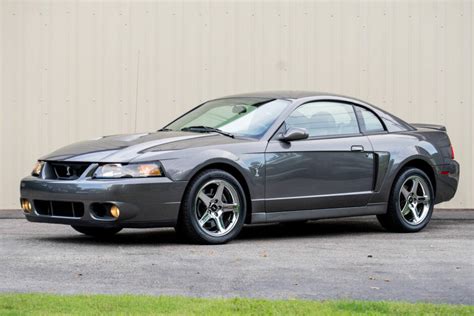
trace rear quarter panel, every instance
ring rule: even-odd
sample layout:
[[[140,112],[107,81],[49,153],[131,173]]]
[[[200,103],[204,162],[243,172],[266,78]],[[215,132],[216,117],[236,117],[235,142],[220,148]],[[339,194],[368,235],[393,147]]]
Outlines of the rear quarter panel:
[[[436,203],[452,198],[457,187],[457,182],[458,172],[453,172],[454,176],[447,188],[443,178],[440,178],[440,172],[446,168],[446,165],[452,164],[449,138],[445,132],[430,130],[415,130],[404,132],[370,135],[369,138],[373,146],[375,152],[384,153],[388,153],[389,157],[388,164],[379,191],[374,194],[371,203],[386,202],[388,201],[391,188],[400,170],[408,163],[414,160],[422,160],[430,165],[433,169],[435,178],[437,191],[436,196]]]

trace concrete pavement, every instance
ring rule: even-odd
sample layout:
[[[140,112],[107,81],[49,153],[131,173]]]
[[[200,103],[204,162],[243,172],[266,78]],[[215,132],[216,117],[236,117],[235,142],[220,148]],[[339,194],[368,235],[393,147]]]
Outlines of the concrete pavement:
[[[474,211],[443,211],[437,210],[427,229],[417,234],[398,234],[385,232],[372,217],[316,221],[292,227],[277,224],[245,227],[239,239],[226,245],[214,246],[198,246],[179,243],[172,229],[124,230],[112,240],[100,241],[78,234],[68,226],[30,223],[18,216],[19,211],[11,212],[0,211],[0,292],[42,292],[67,294],[80,293],[121,293],[163,295],[183,295],[205,297],[232,297],[237,296],[267,298],[344,299],[426,301],[432,302],[474,304]]]

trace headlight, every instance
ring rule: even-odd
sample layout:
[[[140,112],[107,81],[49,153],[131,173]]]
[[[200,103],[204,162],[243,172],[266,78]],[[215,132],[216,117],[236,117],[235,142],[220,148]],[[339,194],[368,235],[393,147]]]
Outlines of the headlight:
[[[109,164],[103,165],[98,167],[93,176],[95,178],[124,178],[147,177],[159,177],[163,176],[162,168],[160,164],[156,162],[152,162],[150,163],[143,163],[121,164]]]
[[[39,162],[35,162],[37,163],[35,164],[31,174],[33,175],[31,176],[36,176],[36,177],[40,176],[42,170],[44,166],[44,162],[40,161]]]

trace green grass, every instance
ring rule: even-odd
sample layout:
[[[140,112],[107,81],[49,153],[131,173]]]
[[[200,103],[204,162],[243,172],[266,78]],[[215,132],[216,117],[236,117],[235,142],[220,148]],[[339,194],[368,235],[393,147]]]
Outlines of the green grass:
[[[316,315],[326,315],[330,314],[345,315],[474,315],[474,306],[452,305],[441,305],[420,303],[414,304],[399,302],[335,301],[275,300],[239,299],[205,299],[178,297],[163,297],[120,295],[78,295],[71,296],[36,294],[0,294],[0,315],[60,315],[71,314],[75,315],[94,314],[131,314],[142,315],[146,314],[197,315]]]

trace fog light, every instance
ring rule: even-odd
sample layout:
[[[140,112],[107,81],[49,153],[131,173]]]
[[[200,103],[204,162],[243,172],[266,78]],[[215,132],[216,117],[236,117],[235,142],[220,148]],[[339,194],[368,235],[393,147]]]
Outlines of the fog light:
[[[120,212],[119,208],[115,205],[112,205],[110,209],[110,213],[112,217],[117,218],[120,216]]]
[[[27,200],[26,199],[22,199],[21,202],[21,206],[24,212],[30,213],[32,211],[32,207],[31,203]]]

